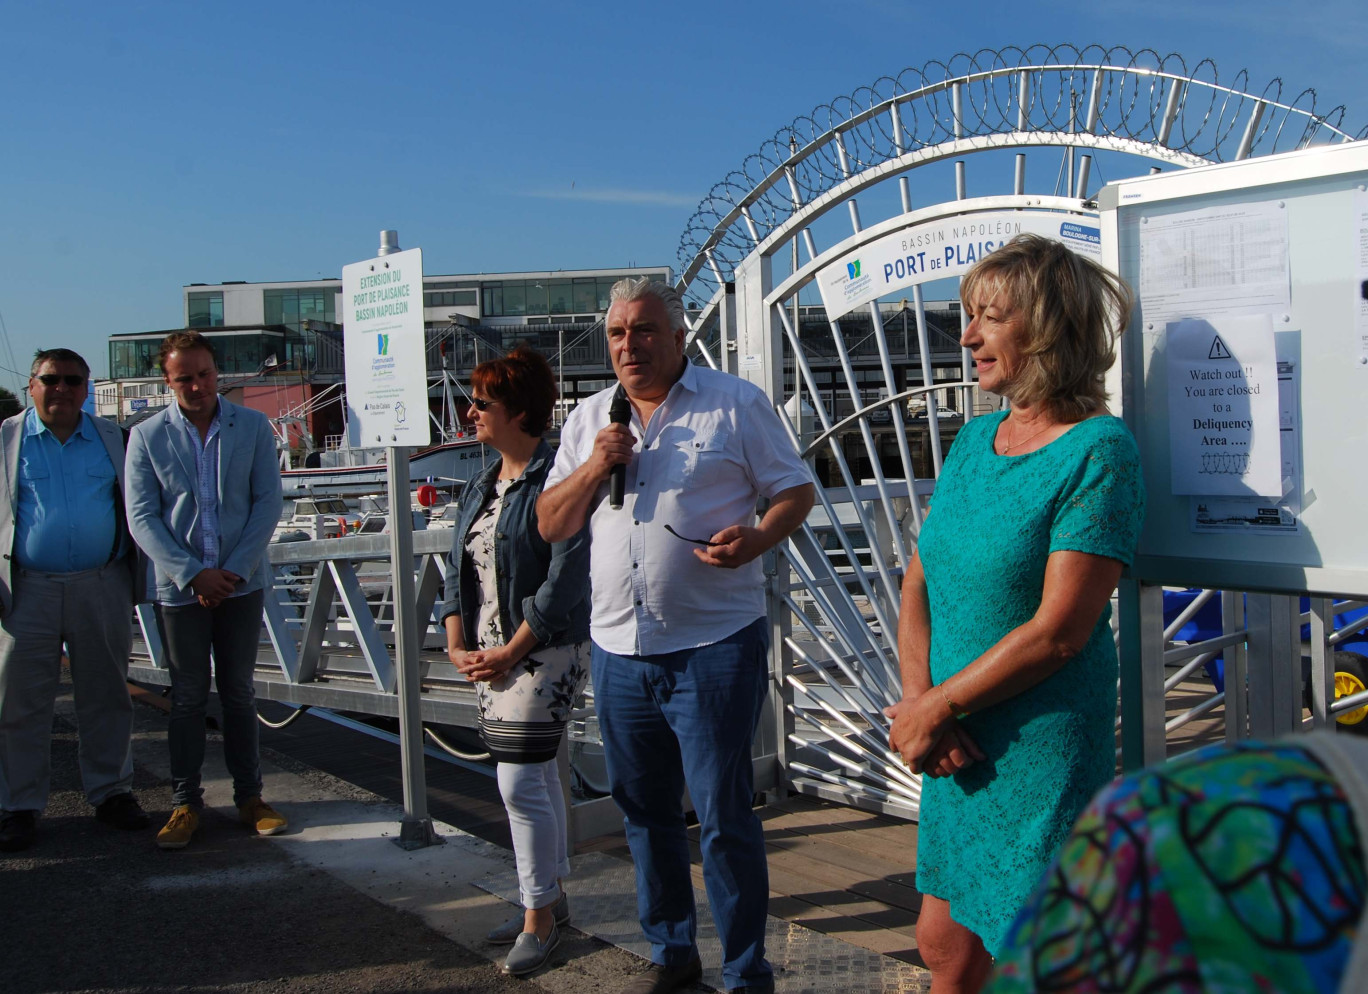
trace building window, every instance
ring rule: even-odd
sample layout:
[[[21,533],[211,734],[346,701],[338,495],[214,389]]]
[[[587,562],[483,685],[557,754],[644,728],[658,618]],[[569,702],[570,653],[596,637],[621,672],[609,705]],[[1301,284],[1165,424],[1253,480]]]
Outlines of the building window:
[[[572,311],[579,313],[592,312],[596,310],[596,281],[592,279],[576,279],[573,284]]]
[[[503,312],[505,316],[523,316],[526,312],[526,285],[520,281],[508,281],[503,284]]]
[[[481,284],[481,316],[486,317],[601,314],[609,309],[611,288],[620,276],[600,277],[550,278],[489,282]],[[665,275],[652,273],[649,278],[656,281],[665,281]],[[426,306],[444,306],[429,300]],[[441,295],[434,293],[427,293],[428,299]]]
[[[224,323],[223,296],[222,292],[196,292],[187,295],[187,328],[221,327]]]
[[[161,375],[157,364],[161,338],[152,339],[110,342],[110,359],[111,379],[126,379]]]
[[[539,281],[525,281],[526,315],[547,315],[547,290],[545,284]]]
[[[572,313],[571,281],[563,279],[550,281],[548,306],[548,313],[552,315],[560,315]]]
[[[461,290],[459,291],[448,291],[426,292],[424,296],[424,306],[430,308],[464,306],[474,306],[477,301],[477,292],[473,290]]]
[[[304,321],[320,321],[329,324],[335,323],[335,293],[331,290],[267,290],[263,291],[263,305],[264,323],[268,325],[283,325],[296,333],[302,330]]]

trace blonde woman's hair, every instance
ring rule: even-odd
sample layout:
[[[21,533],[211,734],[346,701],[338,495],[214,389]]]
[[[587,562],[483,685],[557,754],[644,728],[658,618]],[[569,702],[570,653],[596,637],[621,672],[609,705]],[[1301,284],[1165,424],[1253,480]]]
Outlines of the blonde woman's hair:
[[[1131,312],[1135,298],[1126,281],[1055,240],[1032,234],[1021,234],[980,260],[962,279],[959,298],[967,309],[972,301],[986,304],[1001,292],[1007,305],[1020,314],[1026,337],[1021,371],[1002,393],[1015,404],[1040,405],[1060,421],[1073,422],[1106,407],[1105,375],[1116,359],[1115,343]]]

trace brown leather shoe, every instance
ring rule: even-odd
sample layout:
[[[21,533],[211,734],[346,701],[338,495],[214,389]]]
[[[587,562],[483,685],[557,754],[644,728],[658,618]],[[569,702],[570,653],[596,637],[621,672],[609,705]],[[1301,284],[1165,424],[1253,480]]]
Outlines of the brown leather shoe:
[[[670,967],[652,963],[648,969],[635,977],[621,989],[621,994],[666,994],[692,986],[700,980],[702,975],[702,967],[700,957],[695,952],[689,961],[677,967]]]

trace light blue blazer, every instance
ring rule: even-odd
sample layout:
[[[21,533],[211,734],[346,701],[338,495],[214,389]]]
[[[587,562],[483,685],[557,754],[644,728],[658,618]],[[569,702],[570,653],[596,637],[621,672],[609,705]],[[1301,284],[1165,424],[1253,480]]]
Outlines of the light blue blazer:
[[[176,422],[169,407],[133,428],[128,448],[125,495],[129,526],[134,540],[154,563],[157,601],[179,600],[188,595],[191,581],[205,566],[191,541],[199,513],[194,445],[182,425]],[[244,578],[240,594],[260,589],[265,584],[260,568],[281,513],[282,491],[274,437],[268,419],[261,413],[219,398],[219,470],[218,475],[219,567]]]

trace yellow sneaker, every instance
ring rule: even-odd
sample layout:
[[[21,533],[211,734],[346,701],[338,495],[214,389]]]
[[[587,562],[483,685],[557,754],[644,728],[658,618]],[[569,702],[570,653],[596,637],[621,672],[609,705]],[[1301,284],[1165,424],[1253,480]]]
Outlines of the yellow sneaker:
[[[156,843],[159,848],[168,850],[186,848],[199,824],[199,815],[196,809],[189,805],[181,805],[174,809],[167,823],[158,833]]]
[[[239,818],[242,824],[255,830],[258,835],[265,836],[279,834],[288,828],[288,820],[259,797],[253,797],[238,806]]]

